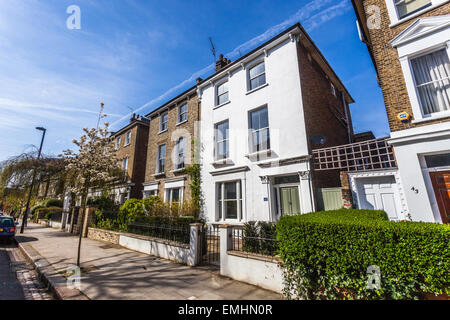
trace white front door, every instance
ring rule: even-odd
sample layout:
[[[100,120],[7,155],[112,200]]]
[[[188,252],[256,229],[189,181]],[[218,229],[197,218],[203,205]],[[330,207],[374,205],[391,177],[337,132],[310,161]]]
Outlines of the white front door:
[[[356,179],[358,190],[358,202],[360,210],[361,209],[385,210],[390,220],[399,220],[400,206],[398,194],[395,180],[393,176],[384,176],[380,177],[362,178]]]

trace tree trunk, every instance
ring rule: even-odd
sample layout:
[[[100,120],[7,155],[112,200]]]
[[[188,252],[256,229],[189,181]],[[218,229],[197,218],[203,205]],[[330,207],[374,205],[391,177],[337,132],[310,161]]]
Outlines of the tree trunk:
[[[88,192],[89,188],[86,188],[84,193],[82,194],[81,213],[81,222],[79,228],[79,238],[77,256],[77,266],[80,267],[80,260],[81,248],[82,236],[84,225],[84,218],[86,207]]]

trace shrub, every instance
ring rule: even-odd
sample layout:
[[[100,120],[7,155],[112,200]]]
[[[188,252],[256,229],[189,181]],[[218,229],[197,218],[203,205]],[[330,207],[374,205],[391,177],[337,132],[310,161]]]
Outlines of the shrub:
[[[36,210],[34,218],[35,218],[35,222],[36,221],[40,219],[44,219],[51,220],[52,216],[55,214],[63,213],[62,212],[62,208],[58,207],[43,207],[45,208],[40,208]]]
[[[62,208],[63,206],[63,201],[58,199],[50,199],[46,201],[45,206],[45,207],[49,208],[50,207],[57,207]]]
[[[251,221],[244,224],[243,251],[262,254],[267,255],[274,255],[277,249],[276,236],[276,224],[269,222],[259,222]]]
[[[277,225],[277,232],[280,249],[280,256],[284,261],[285,296],[289,298],[326,299],[418,299],[424,293],[442,294],[449,293],[450,273],[450,226],[437,224],[413,222],[393,222],[387,221],[383,212],[366,210],[340,210],[289,217],[283,217]],[[371,290],[367,287],[369,266],[378,266],[381,273],[381,287],[376,290]]]
[[[96,207],[100,210],[105,211],[115,211],[119,209],[119,206],[115,204],[114,200],[106,196],[101,196],[103,197],[89,198],[87,201],[87,206],[92,206]]]

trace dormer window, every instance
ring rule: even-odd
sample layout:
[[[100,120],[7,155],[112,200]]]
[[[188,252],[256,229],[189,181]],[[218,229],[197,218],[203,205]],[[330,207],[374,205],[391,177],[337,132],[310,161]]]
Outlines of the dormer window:
[[[394,2],[397,12],[399,20],[400,19],[402,19],[423,9],[427,7],[432,5],[432,0],[394,0]]]
[[[216,94],[217,96],[217,103],[216,103],[218,106],[223,104],[229,101],[229,94],[228,83],[227,81],[223,83],[218,85],[216,90],[217,90]]]
[[[263,61],[250,68],[248,73],[249,75],[249,90],[253,90],[257,88],[266,84],[265,64],[264,61]]]

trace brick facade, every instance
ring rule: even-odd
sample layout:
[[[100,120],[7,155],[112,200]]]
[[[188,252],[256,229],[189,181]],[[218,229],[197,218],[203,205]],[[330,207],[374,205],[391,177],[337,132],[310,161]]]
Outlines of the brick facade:
[[[149,143],[147,153],[145,183],[159,181],[158,192],[158,196],[164,199],[164,194],[165,180],[173,178],[185,178],[184,200],[191,200],[190,178],[185,171],[174,172],[174,165],[172,159],[172,153],[175,148],[177,138],[183,135],[186,139],[186,152],[190,151],[193,159],[193,148],[192,143],[194,138],[196,121],[198,121],[200,116],[200,104],[195,89],[190,89],[175,99],[176,101],[167,104],[146,116],[151,119],[149,130]],[[166,144],[165,174],[156,176],[158,147],[163,144]],[[182,105],[187,102],[188,107],[187,114],[187,121],[178,125],[178,106]],[[164,132],[160,132],[161,115],[168,112],[168,130]],[[185,166],[189,166],[188,159]]]
[[[390,27],[390,20],[385,0],[363,0],[363,6],[366,16],[362,16],[362,21],[366,21],[367,17],[368,7],[374,5],[380,7],[381,19],[381,28],[377,29],[371,29],[365,28],[369,34],[368,47],[373,57],[376,68],[378,72],[379,83],[382,90],[388,118],[390,128],[392,132],[419,126],[423,126],[443,122],[450,121],[450,117],[412,124],[412,122],[402,123],[397,119],[397,115],[401,112],[408,112],[413,117],[412,109],[407,91],[405,82],[398,55],[397,50],[390,45],[390,41],[405,29],[420,18],[449,14],[450,12],[450,3],[444,4],[417,17],[413,18],[393,27]]]
[[[343,103],[343,92],[338,90],[338,86],[334,83],[335,89],[335,94],[333,94],[331,83],[329,78],[317,62],[303,45],[299,43],[298,48],[298,57],[301,81],[301,86],[307,137],[310,152],[314,149],[346,144],[350,143],[353,135],[353,131],[350,113],[347,103]],[[339,171],[335,170],[313,172],[313,182],[315,188],[336,187],[340,185]],[[327,139],[323,145],[315,145],[310,139],[318,134],[323,136]],[[347,124],[345,120],[348,113],[350,130],[350,138]]]
[[[127,181],[129,179],[132,183],[130,195],[131,198],[142,198],[143,183],[145,178],[146,161],[149,133],[149,121],[142,121],[132,117],[129,124],[113,135],[113,142],[116,146],[116,141],[120,136],[120,148],[115,152],[119,161],[118,165],[122,167],[122,160],[128,157]],[[131,139],[130,144],[125,145],[126,134],[131,130]]]

